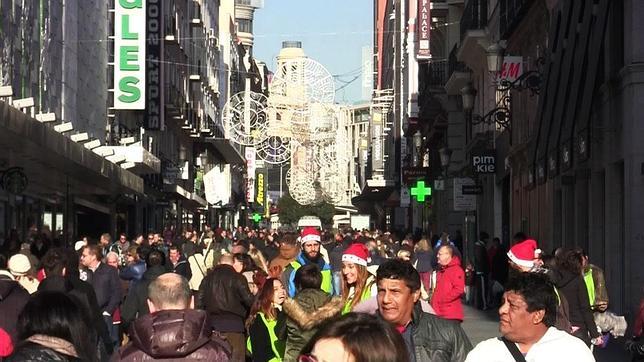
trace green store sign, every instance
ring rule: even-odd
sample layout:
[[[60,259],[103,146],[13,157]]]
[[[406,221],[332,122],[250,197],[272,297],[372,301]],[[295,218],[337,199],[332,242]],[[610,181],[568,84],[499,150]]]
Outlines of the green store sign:
[[[114,109],[145,109],[145,86],[146,82],[145,75],[146,43],[146,5],[145,0],[116,0],[115,5],[114,54]]]

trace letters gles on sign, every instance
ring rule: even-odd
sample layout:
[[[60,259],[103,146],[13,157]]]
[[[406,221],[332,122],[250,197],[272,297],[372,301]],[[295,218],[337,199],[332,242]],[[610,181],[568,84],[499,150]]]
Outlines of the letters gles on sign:
[[[114,109],[145,109],[145,73],[146,19],[146,8],[144,0],[117,0],[115,4],[114,79]]]

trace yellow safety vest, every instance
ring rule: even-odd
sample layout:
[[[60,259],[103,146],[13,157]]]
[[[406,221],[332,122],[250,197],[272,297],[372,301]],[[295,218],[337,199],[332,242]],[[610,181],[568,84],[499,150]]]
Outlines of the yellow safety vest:
[[[281,353],[278,351],[280,350],[277,345],[281,343],[278,339],[275,333],[275,329],[277,321],[275,320],[267,320],[263,312],[259,312],[258,315],[266,327],[268,331],[272,350],[275,357],[271,358],[268,362],[281,362],[283,357],[283,352]],[[250,335],[247,339],[247,349],[252,355],[252,346],[251,339]]]
[[[588,295],[590,306],[593,306],[595,303],[595,287],[593,278],[592,273],[592,268],[588,268],[590,269],[588,271],[584,273],[584,280],[585,282]]]
[[[373,280],[372,282],[367,284],[362,292],[362,294],[359,301],[363,301],[368,299],[371,298],[371,288],[373,284]],[[349,297],[345,303],[345,304],[342,311],[342,315],[349,313],[352,309],[351,305],[352,303],[353,297]]]

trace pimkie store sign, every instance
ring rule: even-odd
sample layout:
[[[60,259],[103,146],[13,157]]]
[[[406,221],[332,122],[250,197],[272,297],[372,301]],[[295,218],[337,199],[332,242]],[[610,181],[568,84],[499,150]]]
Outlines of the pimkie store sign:
[[[431,23],[430,10],[431,4],[430,0],[419,0],[418,3],[417,26],[418,26],[418,42],[417,59],[428,59],[431,57],[430,50],[430,35]]]
[[[114,109],[145,109],[145,80],[146,38],[146,7],[145,0],[116,0],[115,5],[114,72]]]

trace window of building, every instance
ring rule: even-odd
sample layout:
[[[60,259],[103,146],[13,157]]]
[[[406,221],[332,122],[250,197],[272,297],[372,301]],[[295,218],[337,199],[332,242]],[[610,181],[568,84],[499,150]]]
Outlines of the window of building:
[[[253,20],[247,19],[237,19],[238,31],[238,32],[251,33],[253,32],[252,21]]]

